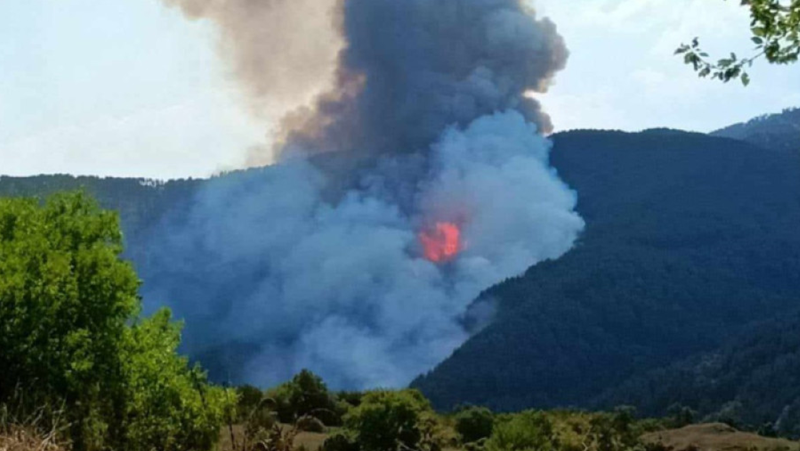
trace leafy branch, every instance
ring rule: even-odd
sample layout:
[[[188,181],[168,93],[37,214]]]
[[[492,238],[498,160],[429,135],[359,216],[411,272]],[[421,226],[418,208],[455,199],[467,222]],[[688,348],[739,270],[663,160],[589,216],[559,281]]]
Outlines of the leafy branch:
[[[800,56],[800,0],[741,0],[741,5],[749,7],[751,15],[751,40],[756,45],[753,55],[740,59],[735,53],[731,53],[729,58],[718,59],[715,63],[701,47],[697,37],[689,44],[682,44],[674,54],[683,56],[685,64],[691,65],[699,77],[716,79],[726,83],[732,80],[739,79],[746,87],[750,82],[750,77],[747,71],[755,61],[763,57],[771,64],[788,64],[796,62]]]

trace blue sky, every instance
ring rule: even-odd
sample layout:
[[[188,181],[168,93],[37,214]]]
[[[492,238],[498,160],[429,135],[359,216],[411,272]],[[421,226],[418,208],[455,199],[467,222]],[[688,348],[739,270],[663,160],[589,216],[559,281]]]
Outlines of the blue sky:
[[[216,55],[215,31],[210,24],[187,22],[177,11],[164,9],[158,0],[19,0],[0,2],[0,174],[66,173],[165,178],[201,176],[243,165],[247,148],[264,142],[266,124],[251,117],[224,63]],[[572,52],[568,68],[558,76],[554,88],[541,98],[558,129],[587,128],[611,128],[631,130],[660,126],[706,131],[790,106],[800,106],[800,65],[789,67],[758,66],[752,71],[753,83],[747,90],[736,84],[722,85],[698,79],[671,54],[678,44],[700,34],[711,51],[748,53],[747,14],[735,1],[711,0],[538,0],[534,6],[557,23]]]

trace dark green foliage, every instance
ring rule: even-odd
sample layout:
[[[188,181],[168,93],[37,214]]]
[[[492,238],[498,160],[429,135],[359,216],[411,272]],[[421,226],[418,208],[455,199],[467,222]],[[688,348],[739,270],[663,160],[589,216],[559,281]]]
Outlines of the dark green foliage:
[[[646,449],[640,438],[648,424],[634,420],[632,408],[620,408],[611,413],[591,413],[564,411],[525,411],[520,413],[499,415],[493,434],[485,443],[485,449],[489,451],[543,450],[562,451],[629,451]]]
[[[322,447],[322,451],[359,451],[360,449],[358,444],[352,434],[345,432],[337,432],[326,439]]]
[[[239,418],[239,421],[244,421],[249,414],[249,413],[262,407],[263,404],[268,401],[263,391],[260,389],[251,385],[244,385],[235,388],[238,399],[237,404],[237,410]]]
[[[563,406],[594,407],[598,395],[635,375],[718,347],[751,324],[795,310],[800,293],[800,157],[791,153],[766,151],[743,142],[669,130],[655,130],[639,133],[578,131],[556,135],[552,161],[562,178],[579,193],[579,210],[588,225],[578,246],[558,260],[537,265],[523,275],[490,288],[483,297],[497,302],[495,321],[470,339],[448,359],[414,383],[442,410],[467,402],[501,411]],[[776,419],[784,408],[770,402],[769,409]],[[669,399],[664,409],[675,402],[698,408],[682,399]]]
[[[122,239],[116,214],[102,211],[85,193],[53,195],[44,204],[32,199],[0,199],[0,369],[0,404],[14,404],[16,410],[32,412],[42,408],[62,410],[69,425],[68,437],[76,451],[111,448],[123,451],[209,449],[215,444],[226,401],[224,392],[208,385],[202,372],[175,353],[180,340],[179,327],[171,323],[169,312],[163,311],[149,319],[137,321],[140,304],[137,292],[139,281],[131,265],[121,260]]]
[[[698,417],[703,420],[724,422],[738,428],[745,427],[755,430],[769,421],[775,434],[796,437],[800,436],[800,326],[800,313],[758,325],[743,332],[740,336],[718,350],[697,356],[634,378],[602,396],[602,406],[625,400],[637,404],[644,414],[653,416],[675,413],[669,406],[676,401],[698,412]]]
[[[365,394],[360,406],[350,411],[345,418],[344,435],[334,436],[330,444],[326,443],[325,447],[326,451],[349,449],[354,446],[363,451],[395,451],[404,450],[437,451],[441,449],[442,443],[436,417],[428,401],[417,391],[411,390],[403,391],[376,391]]]
[[[349,407],[357,407],[360,405],[364,395],[364,392],[352,391],[341,391],[336,393],[336,397],[342,402],[346,403]]]
[[[456,431],[461,437],[463,443],[469,443],[476,442],[482,439],[487,438],[491,435],[494,423],[494,415],[489,409],[481,407],[476,407],[472,406],[461,410],[455,415],[455,427]]]
[[[317,418],[327,425],[336,426],[341,424],[341,418],[344,413],[345,408],[338,404],[336,398],[329,391],[322,379],[308,370],[303,370],[290,381],[267,392],[267,396],[274,401],[276,412],[280,421],[286,423],[293,423],[303,416],[309,415]]]
[[[527,411],[511,416],[508,420],[498,422],[492,435],[486,444],[486,451],[523,451],[527,450],[548,451],[554,451],[558,449],[558,445],[553,423],[544,412]]]

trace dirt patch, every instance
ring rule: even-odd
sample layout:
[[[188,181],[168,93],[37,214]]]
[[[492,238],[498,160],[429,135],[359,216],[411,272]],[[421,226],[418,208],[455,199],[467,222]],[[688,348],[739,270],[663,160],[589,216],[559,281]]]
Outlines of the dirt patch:
[[[750,433],[741,432],[727,425],[719,423],[692,425],[679,429],[660,431],[647,434],[642,438],[647,442],[660,443],[679,451],[695,448],[700,451],[800,451],[800,443],[783,439],[769,438]]]

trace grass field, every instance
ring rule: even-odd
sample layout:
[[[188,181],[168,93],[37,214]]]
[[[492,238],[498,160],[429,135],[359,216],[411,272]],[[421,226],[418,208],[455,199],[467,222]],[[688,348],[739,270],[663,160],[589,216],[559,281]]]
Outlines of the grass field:
[[[659,442],[678,451],[694,448],[703,451],[775,451],[779,450],[794,451],[800,451],[800,443],[783,439],[769,438],[750,433],[741,432],[727,425],[718,423],[692,425],[679,429],[654,432],[645,435],[644,440],[650,442]]]

